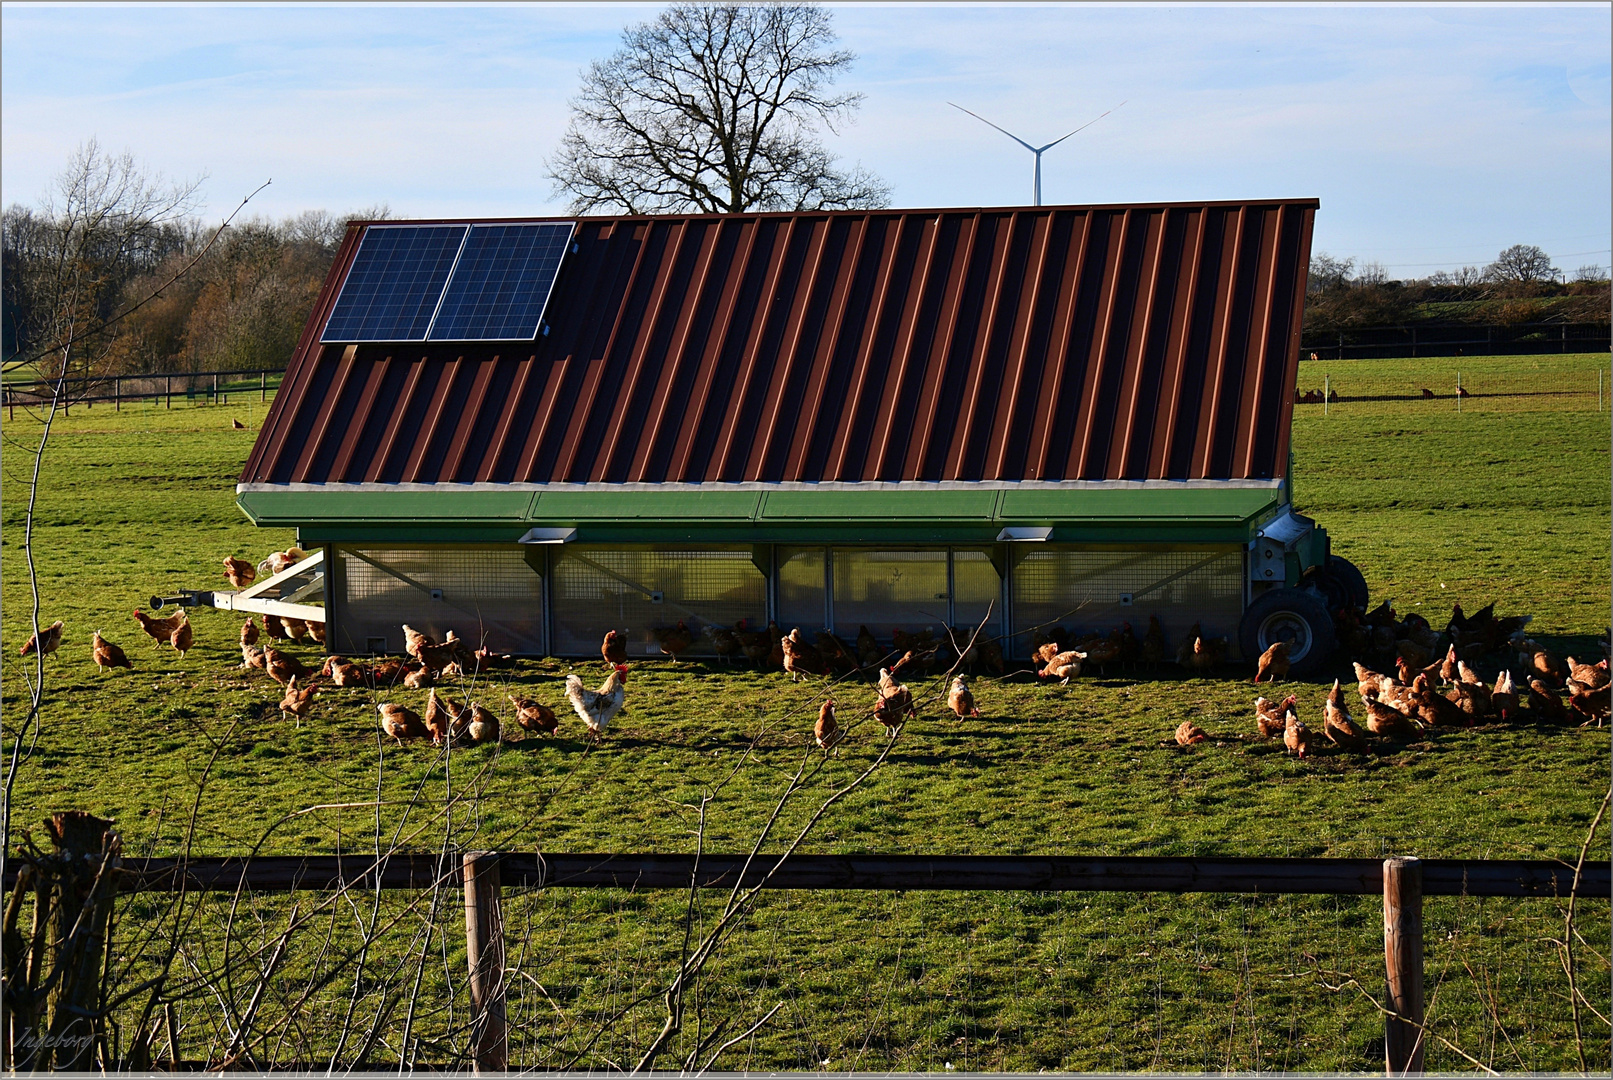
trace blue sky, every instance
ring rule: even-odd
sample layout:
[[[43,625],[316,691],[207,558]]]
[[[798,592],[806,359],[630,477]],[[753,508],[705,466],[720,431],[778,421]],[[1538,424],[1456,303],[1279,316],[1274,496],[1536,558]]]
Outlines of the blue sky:
[[[858,120],[829,143],[887,179],[897,206],[996,206],[1030,202],[1031,155],[948,105],[953,100],[1040,144],[1122,102],[1125,107],[1045,155],[1044,202],[1067,203],[1319,196],[1315,248],[1384,264],[1398,278],[1489,260],[1510,243],[1539,243],[1566,269],[1609,261],[1613,142],[1610,59],[1613,7],[1599,5],[1255,6],[845,4],[834,7],[836,29],[859,60],[841,85],[868,95]],[[622,26],[652,16],[658,5],[169,6],[5,4],[0,10],[0,200],[34,204],[77,145],[91,137],[171,177],[204,176],[205,213],[218,218],[267,177],[275,181],[251,206],[266,217],[319,208],[340,212],[384,203],[401,216],[463,216],[559,213],[543,164],[563,132],[579,69],[614,49]]]

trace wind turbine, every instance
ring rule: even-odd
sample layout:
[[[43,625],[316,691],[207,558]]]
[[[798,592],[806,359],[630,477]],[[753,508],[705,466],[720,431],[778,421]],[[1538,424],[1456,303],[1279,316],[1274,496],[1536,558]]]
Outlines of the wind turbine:
[[[1113,109],[1109,110],[1058,139],[1041,147],[1036,147],[1003,128],[961,106],[949,102],[947,103],[1006,135],[1033,153],[1035,159],[1033,189],[1033,205],[1041,206],[1041,158],[1043,153],[1111,113]],[[1116,109],[1127,103],[1123,102]]]

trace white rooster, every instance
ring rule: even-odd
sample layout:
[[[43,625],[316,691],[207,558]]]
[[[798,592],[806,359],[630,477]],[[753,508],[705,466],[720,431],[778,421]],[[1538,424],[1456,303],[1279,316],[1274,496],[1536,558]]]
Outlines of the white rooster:
[[[596,691],[587,690],[579,677],[573,674],[566,677],[566,694],[578,716],[583,720],[592,736],[597,738],[605,733],[610,722],[622,708],[625,701],[625,685],[629,668],[625,665],[617,665],[603,685]]]

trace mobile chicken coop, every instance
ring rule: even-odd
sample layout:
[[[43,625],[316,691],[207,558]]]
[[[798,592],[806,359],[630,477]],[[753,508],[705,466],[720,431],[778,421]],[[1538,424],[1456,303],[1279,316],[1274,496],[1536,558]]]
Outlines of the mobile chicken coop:
[[[1286,637],[1299,670],[1319,664],[1334,644],[1330,607],[1367,600],[1360,573],[1330,553],[1325,531],[1291,511],[1289,438],[1314,199],[1266,202],[352,223],[238,484],[238,505],[259,526],[296,527],[301,547],[321,555],[329,647],[341,653],[400,651],[402,622],[525,655],[593,656],[606,629],[627,629],[634,654],[658,654],[654,629],[683,621],[709,656],[708,627],[828,628],[847,637],[981,622],[1023,656],[1037,626],[1103,631],[1158,615],[1173,647],[1193,623],[1247,655]]]

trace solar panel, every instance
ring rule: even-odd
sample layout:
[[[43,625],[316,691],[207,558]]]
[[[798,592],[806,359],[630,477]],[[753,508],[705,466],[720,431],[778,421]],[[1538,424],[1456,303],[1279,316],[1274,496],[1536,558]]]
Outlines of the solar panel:
[[[429,333],[431,341],[530,340],[537,336],[546,305],[573,231],[571,221],[516,224],[472,225]]]
[[[439,226],[369,226],[321,336],[321,342],[333,343],[371,341],[424,341],[468,229],[465,225]]]

